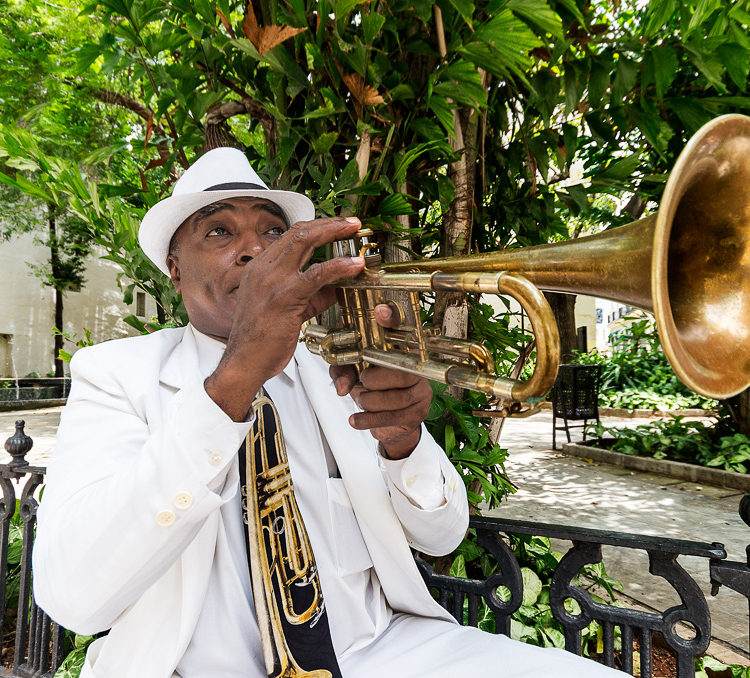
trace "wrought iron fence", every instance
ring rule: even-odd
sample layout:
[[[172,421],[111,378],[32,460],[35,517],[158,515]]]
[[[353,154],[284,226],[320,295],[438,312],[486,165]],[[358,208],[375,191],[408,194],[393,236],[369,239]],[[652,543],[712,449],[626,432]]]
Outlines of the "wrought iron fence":
[[[0,501],[0,618],[2,622],[3,648],[7,639],[15,632],[12,668],[8,675],[14,678],[38,678],[52,676],[64,657],[64,629],[54,622],[34,603],[32,587],[32,567],[31,558],[38,504],[35,494],[43,482],[46,469],[29,465],[25,457],[33,445],[32,439],[24,433],[24,420],[17,420],[15,433],[5,443],[5,450],[13,457],[9,464],[0,464],[0,483],[2,487],[2,497]],[[5,599],[10,570],[12,565],[13,574],[20,578],[16,607],[15,624],[7,616],[10,601]],[[22,533],[22,544],[19,564],[10,564],[8,557],[12,530],[20,529]],[[20,489],[20,497],[17,497],[16,481]],[[6,618],[12,623],[6,624]]]
[[[714,596],[723,585],[746,597],[750,607],[750,545],[746,563],[728,561],[723,545],[530,522],[474,517],[470,526],[477,531],[477,542],[497,561],[497,571],[485,579],[462,578],[436,573],[427,562],[417,555],[417,564],[428,586],[436,591],[441,604],[461,623],[478,626],[481,600],[494,612],[497,633],[510,634],[511,618],[523,600],[523,580],[520,566],[503,535],[535,535],[569,541],[573,544],[557,565],[550,586],[550,609],[564,629],[566,650],[581,654],[581,631],[594,619],[602,625],[605,664],[615,666],[615,631],[619,627],[621,642],[620,658],[622,671],[633,675],[634,638],[639,642],[641,678],[652,678],[652,639],[658,632],[676,655],[678,678],[694,678],[694,659],[704,653],[710,641],[711,621],[706,599],[697,583],[677,561],[679,556],[697,556],[707,559]],[[0,500],[0,617],[3,621],[2,636],[4,640],[15,633],[14,653],[10,678],[47,678],[53,675],[65,657],[65,631],[33,603],[31,556],[38,503],[34,495],[44,480],[45,468],[32,466],[24,458],[34,443],[24,432],[24,421],[17,421],[15,433],[4,444],[13,461],[0,465],[2,496]],[[665,579],[676,590],[681,602],[659,613],[649,612],[600,603],[575,581],[584,566],[601,562],[603,545],[642,550],[648,555],[650,572]],[[23,540],[18,571],[20,581],[15,622],[6,625],[9,602],[6,598],[9,568],[9,544],[12,530],[22,529]],[[740,502],[740,517],[750,526],[750,493]],[[693,630],[692,638],[681,636],[677,627],[682,621]],[[574,615],[564,603],[569,598],[579,603]],[[508,591],[501,599],[497,591],[502,586]],[[22,488],[18,501],[16,483]]]
[[[461,623],[477,626],[481,599],[494,612],[497,632],[509,635],[511,618],[521,605],[523,594],[523,581],[520,567],[510,547],[501,536],[509,534],[543,536],[572,542],[571,547],[558,563],[550,584],[550,609],[564,629],[566,650],[581,655],[581,632],[594,619],[603,627],[604,663],[614,668],[616,628],[621,632],[620,669],[632,675],[634,668],[634,638],[639,640],[640,678],[652,678],[653,635],[658,632],[676,656],[678,678],[695,677],[695,659],[705,653],[711,639],[711,619],[705,596],[696,582],[677,561],[679,556],[695,556],[707,559],[714,596],[721,585],[726,585],[750,599],[750,568],[747,563],[729,562],[723,545],[557,525],[490,518],[473,518],[470,526],[477,530],[477,541],[498,563],[497,572],[486,579],[466,579],[438,574],[422,559],[417,562],[428,586],[437,589],[440,604]],[[659,613],[650,612],[598,602],[576,580],[585,566],[601,562],[603,545],[642,550],[648,555],[650,573],[663,578],[673,587],[682,602]],[[750,495],[745,495],[740,514],[750,526]],[[572,613],[565,603],[569,598],[577,601],[580,613]],[[498,587],[505,587],[510,593],[501,599],[497,594]],[[680,624],[686,624],[691,637],[680,635]]]

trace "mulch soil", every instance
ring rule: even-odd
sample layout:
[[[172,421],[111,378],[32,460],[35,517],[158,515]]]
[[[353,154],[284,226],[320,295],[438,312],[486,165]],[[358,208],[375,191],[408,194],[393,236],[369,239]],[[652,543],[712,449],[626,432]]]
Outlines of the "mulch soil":
[[[655,636],[652,647],[652,678],[677,678],[677,667],[676,656],[672,650],[663,643],[663,641],[659,642],[660,636]],[[634,674],[635,677],[640,677],[640,650],[638,637],[633,639],[633,650],[634,656],[633,660]],[[615,651],[615,657],[614,668],[622,671],[622,653]],[[590,658],[599,663],[605,664],[605,660],[604,655],[592,655]]]
[[[676,655],[666,644],[660,634],[654,634],[652,649],[652,678],[677,678],[677,666]],[[640,678],[640,655],[639,640],[636,636],[633,642],[634,646],[633,673],[636,678]],[[732,673],[730,669],[718,671],[707,668],[705,673],[711,678],[732,678]],[[614,668],[622,671],[622,657],[621,652],[615,652],[615,661]],[[600,663],[605,664],[604,655],[592,655],[591,659]]]

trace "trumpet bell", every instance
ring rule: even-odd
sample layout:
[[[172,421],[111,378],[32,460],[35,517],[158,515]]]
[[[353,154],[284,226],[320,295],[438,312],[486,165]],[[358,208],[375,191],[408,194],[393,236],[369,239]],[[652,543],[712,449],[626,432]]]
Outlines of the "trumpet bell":
[[[651,288],[654,312],[663,348],[678,377],[695,391],[719,399],[732,396],[750,387],[750,118],[740,115],[725,115],[707,124],[691,139],[679,158],[667,184],[657,218],[653,240]]]

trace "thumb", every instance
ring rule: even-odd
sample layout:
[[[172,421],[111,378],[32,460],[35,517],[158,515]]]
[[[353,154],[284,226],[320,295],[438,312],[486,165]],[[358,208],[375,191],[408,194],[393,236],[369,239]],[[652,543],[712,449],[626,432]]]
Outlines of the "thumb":
[[[401,311],[396,303],[391,301],[391,302],[376,305],[374,311],[375,320],[383,327],[388,328],[397,328],[401,323],[403,319]]]

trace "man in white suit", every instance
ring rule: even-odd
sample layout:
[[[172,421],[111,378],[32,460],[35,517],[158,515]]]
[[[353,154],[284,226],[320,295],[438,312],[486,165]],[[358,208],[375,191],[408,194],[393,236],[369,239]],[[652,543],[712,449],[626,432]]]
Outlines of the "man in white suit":
[[[182,294],[191,323],[186,327],[98,345],[78,352],[70,365],[74,384],[62,418],[41,507],[34,553],[34,584],[38,604],[63,626],[85,634],[111,630],[89,648],[83,678],[228,678],[266,675],[244,545],[237,452],[251,426],[250,403],[263,386],[279,410],[295,492],[316,559],[337,658],[344,678],[450,676],[473,672],[510,678],[553,676],[603,677],[615,672],[559,650],[543,650],[458,625],[430,596],[415,566],[409,546],[430,554],[447,554],[461,542],[469,521],[462,479],[423,427],[432,391],[423,379],[381,368],[367,368],[356,387],[353,370],[331,369],[297,342],[302,321],[334,302],[328,284],[361,271],[361,258],[339,258],[303,269],[315,247],[352,234],[360,227],[357,219],[314,219],[314,207],[304,195],[268,189],[238,150],[218,149],[203,156],[176,183],[173,194],[148,212],[139,231],[142,248]],[[377,309],[379,323],[391,324],[389,307]]]

